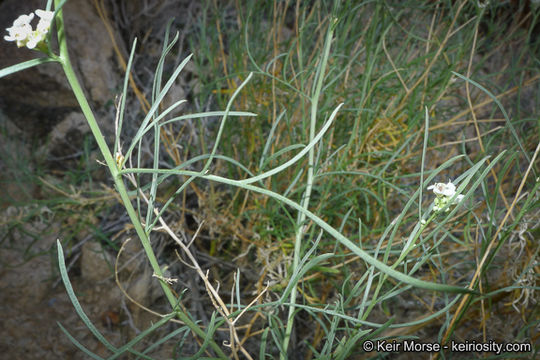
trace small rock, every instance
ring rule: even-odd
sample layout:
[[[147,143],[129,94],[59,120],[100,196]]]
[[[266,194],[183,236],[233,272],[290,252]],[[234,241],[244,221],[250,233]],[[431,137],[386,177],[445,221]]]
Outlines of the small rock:
[[[85,281],[92,282],[100,282],[108,278],[113,275],[114,265],[115,258],[106,252],[99,243],[89,241],[84,244],[82,248],[82,254],[81,269],[82,277]]]

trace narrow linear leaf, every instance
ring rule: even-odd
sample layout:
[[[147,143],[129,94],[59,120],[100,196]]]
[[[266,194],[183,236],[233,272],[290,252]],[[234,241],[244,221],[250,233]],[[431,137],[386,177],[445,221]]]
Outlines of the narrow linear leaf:
[[[0,70],[0,78],[2,78],[11,74],[42,64],[52,62],[56,62],[57,60],[49,57],[45,57],[43,58],[33,59],[31,60],[16,64]]]
[[[95,337],[111,351],[116,353],[117,349],[113,345],[108,342],[105,338],[93,324],[85,313],[80,304],[75,294],[71,284],[69,278],[65,264],[65,260],[63,250],[61,244],[59,240],[57,240],[57,246],[59,267],[60,271],[61,277],[69,297],[77,313],[81,319]]]

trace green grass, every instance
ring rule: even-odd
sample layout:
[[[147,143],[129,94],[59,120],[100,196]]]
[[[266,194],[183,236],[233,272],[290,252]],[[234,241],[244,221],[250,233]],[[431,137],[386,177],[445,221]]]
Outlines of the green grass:
[[[468,285],[484,253],[490,251],[480,270],[482,282],[471,286],[484,293],[514,286],[518,280],[510,277],[490,278],[490,268],[497,268],[498,256],[509,256],[503,245],[508,242],[512,229],[525,221],[515,216],[502,227],[501,237],[493,238],[524,176],[508,176],[515,172],[524,174],[538,140],[525,128],[538,130],[538,106],[524,108],[518,93],[533,93],[538,73],[533,64],[539,47],[530,36],[536,14],[523,11],[522,24],[509,18],[503,5],[482,9],[470,4],[460,7],[449,3],[429,4],[414,2],[394,4],[371,2],[354,7],[343,5],[334,12],[340,20],[334,33],[323,89],[316,115],[318,130],[338,103],[345,103],[330,130],[317,146],[314,183],[309,209],[382,261],[391,265],[401,252],[403,241],[419,218],[417,208],[427,206],[433,196],[424,189],[423,206],[415,199],[406,213],[401,211],[420,184],[421,162],[425,161],[424,179],[453,156],[465,155],[435,176],[440,182],[456,178],[482,158],[507,152],[492,171],[474,174],[479,188],[470,195],[468,205],[450,218],[436,218],[437,227],[420,237],[422,246],[408,255],[407,264],[426,280]],[[258,117],[227,127],[221,152],[236,159],[256,173],[278,165],[296,153],[309,139],[310,100],[324,45],[324,36],[331,20],[333,5],[317,3],[309,8],[290,6],[246,2],[236,8],[236,19],[227,18],[225,9],[210,11],[201,24],[201,39],[191,40],[200,78],[210,85],[202,100],[215,95],[223,107],[235,86],[252,70],[255,75],[241,101],[242,109],[257,109]],[[332,238],[323,235],[316,252],[333,254],[300,283],[300,304],[309,307],[299,314],[304,324],[315,324],[310,333],[299,332],[294,348],[309,358],[318,352],[344,349],[337,342],[325,344],[323,338],[353,339],[360,327],[329,315],[330,310],[384,323],[397,316],[396,322],[409,323],[419,319],[400,315],[399,302],[420,301],[427,315],[446,305],[450,309],[423,323],[428,330],[433,322],[441,328],[427,331],[431,341],[453,338],[509,337],[488,326],[486,316],[496,304],[484,299],[460,309],[458,319],[465,314],[477,314],[476,330],[454,326],[451,320],[457,305],[449,306],[456,298],[415,291],[395,292],[395,284],[375,273],[365,277],[372,270]],[[278,295],[295,267],[292,263],[295,232],[299,231],[296,211],[251,193],[248,199],[239,195],[223,202],[223,209],[233,209],[231,217],[246,216],[246,244],[240,246],[223,228],[222,255],[231,258],[254,242],[257,247],[268,250],[250,251],[251,259],[264,266],[260,283],[269,279]],[[265,187],[300,202],[306,188],[307,159],[263,182]],[[310,223],[298,254],[301,258],[311,248],[319,230]],[[498,51],[510,51],[501,44],[517,44],[507,65],[490,65]],[[423,328],[422,324],[401,327],[397,333],[414,336]],[[422,142],[425,130],[425,106],[429,111],[429,133],[423,159]],[[505,119],[492,94],[504,94],[499,100],[512,116]],[[529,238],[529,260],[537,257],[538,244]],[[231,164],[224,174],[242,177],[247,175]],[[535,167],[524,186],[534,189]],[[502,300],[507,310],[519,290]],[[399,213],[402,221],[382,236]],[[285,20],[292,34],[280,39]],[[361,340],[373,336],[367,333],[348,351],[358,351]],[[536,212],[523,202],[515,204],[525,212]],[[391,312],[387,304],[394,302],[399,308]],[[255,242],[248,237],[254,233],[261,235]],[[453,71],[475,81],[461,80]],[[221,32],[211,32],[219,22]],[[479,144],[474,121],[481,135]],[[521,314],[529,313],[524,303]],[[535,195],[529,192],[532,205]],[[473,82],[484,85],[480,90]],[[315,308],[326,310],[315,314]],[[226,49],[220,48],[220,38]]]
[[[149,237],[173,244],[158,256],[159,266],[180,282],[163,285],[182,300],[173,308],[160,309],[167,317],[121,347],[108,343],[84,313],[72,290],[69,295],[86,325],[114,355],[129,352],[142,358],[166,340],[176,344],[175,357],[193,355],[186,343],[197,344],[197,356],[216,357],[215,345],[234,358],[385,358],[385,353],[366,353],[361,346],[366,341],[416,339],[421,342],[520,342],[534,344],[531,353],[502,353],[501,358],[534,357],[538,350],[538,255],[538,156],[539,113],[538,92],[540,41],[535,34],[540,13],[525,2],[491,4],[483,8],[472,2],[377,1],[355,2],[246,2],[204,3],[188,40],[198,86],[189,96],[191,112],[223,111],[214,117],[201,119],[191,116],[158,126],[153,120],[165,111],[158,108],[146,118],[147,133],[126,129],[140,138],[122,138],[124,155],[132,150],[134,166],[122,171],[144,230]],[[153,84],[140,84],[154,105],[164,84],[185,65],[167,61],[181,56],[167,28]],[[433,194],[426,186],[452,179],[465,198],[460,205],[438,214],[432,212]],[[194,323],[181,327],[169,322],[175,315],[187,317]],[[68,290],[71,286],[60,246],[62,277]],[[190,313],[194,300],[203,303],[204,317]],[[195,276],[201,289],[189,289],[184,283]],[[450,359],[459,355],[446,350],[435,356]],[[76,345],[90,356],[100,358],[75,340]],[[153,210],[162,211],[164,223],[159,223]],[[188,249],[183,238],[195,240]],[[171,237],[152,231],[158,227]],[[287,163],[304,150],[304,156]],[[145,336],[151,345],[140,345]],[[177,248],[182,261],[171,251]],[[196,300],[191,293],[205,296]]]

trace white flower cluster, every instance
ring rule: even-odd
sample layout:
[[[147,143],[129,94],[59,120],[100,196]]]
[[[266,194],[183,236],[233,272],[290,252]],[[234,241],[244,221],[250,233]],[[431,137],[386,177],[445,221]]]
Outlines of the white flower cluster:
[[[434,202],[433,210],[437,212],[441,210],[448,205],[455,205],[459,203],[464,197],[464,195],[459,194],[451,201],[452,197],[456,194],[456,186],[449,180],[448,184],[442,183],[437,183],[428,187],[427,190],[433,190],[437,197]],[[451,209],[447,206],[446,212]]]
[[[34,12],[40,18],[35,31],[30,23],[34,18],[34,14],[24,15],[19,16],[14,22],[12,27],[6,29],[9,33],[9,35],[3,37],[7,41],[16,41],[16,43],[19,48],[25,46],[30,49],[34,49],[44,41],[50,28],[51,22],[53,18],[54,12],[39,9]]]

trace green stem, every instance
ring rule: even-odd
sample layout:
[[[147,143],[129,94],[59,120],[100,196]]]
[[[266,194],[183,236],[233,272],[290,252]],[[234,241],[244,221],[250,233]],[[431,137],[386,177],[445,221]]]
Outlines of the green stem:
[[[320,65],[317,70],[317,77],[314,85],[313,94],[311,98],[309,142],[312,142],[315,137],[316,129],[317,110],[327,65],[333,33],[337,19],[332,17],[330,21]],[[283,360],[287,358],[287,353],[294,321],[297,292],[297,284],[294,284],[291,292],[288,318],[283,345],[283,350],[279,357]],[[300,263],[302,239],[305,231],[306,214],[301,212],[298,219],[294,250],[293,265],[291,272],[293,275]],[[309,151],[308,156],[308,165],[306,185],[306,189],[301,204],[302,208],[308,210],[313,184],[315,161],[315,150],[313,146]]]
[[[132,204],[117,164],[113,157],[86,98],[74,71],[70,61],[63,23],[62,9],[56,15],[56,21],[60,54],[59,59],[68,81],[78,102],[107,165],[113,178],[117,190],[122,200],[131,221],[140,240],[154,273],[160,277],[164,277],[148,237],[142,225]],[[160,284],[172,308],[176,311],[178,318],[188,326],[194,333],[203,338],[207,337],[205,332],[196,324],[183,312],[178,310],[176,298],[166,283],[160,280]],[[216,352],[220,358],[224,359],[228,358],[215,341],[211,340],[210,345]],[[55,6],[59,6],[61,0],[55,0]]]

